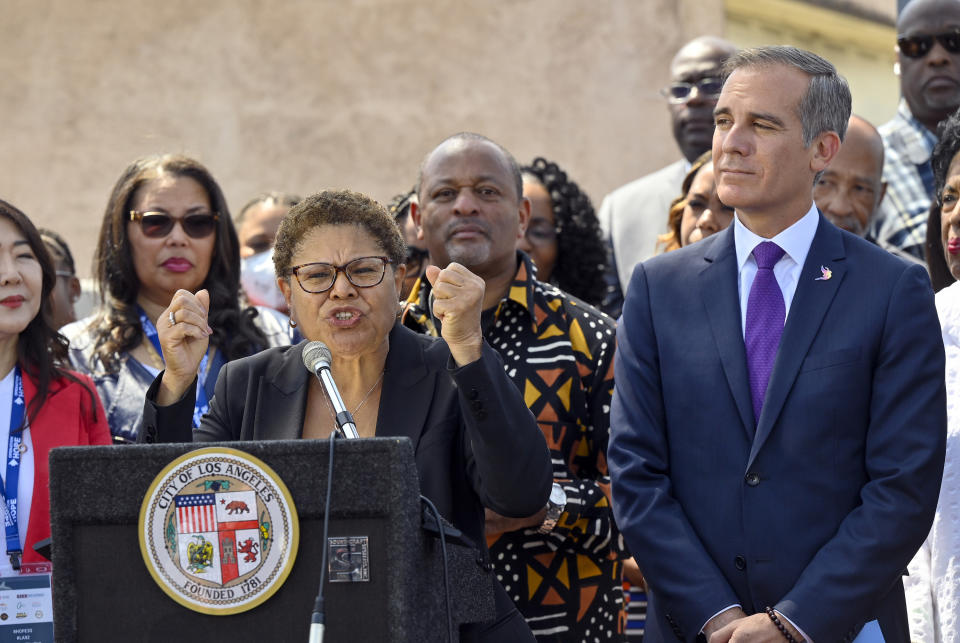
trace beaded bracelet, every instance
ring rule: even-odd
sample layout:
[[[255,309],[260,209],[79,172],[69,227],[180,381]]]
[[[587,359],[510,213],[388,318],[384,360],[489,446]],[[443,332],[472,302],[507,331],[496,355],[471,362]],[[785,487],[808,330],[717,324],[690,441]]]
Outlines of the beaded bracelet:
[[[785,627],[778,617],[773,608],[769,606],[765,608],[766,613],[777,628],[789,643],[799,643]]]

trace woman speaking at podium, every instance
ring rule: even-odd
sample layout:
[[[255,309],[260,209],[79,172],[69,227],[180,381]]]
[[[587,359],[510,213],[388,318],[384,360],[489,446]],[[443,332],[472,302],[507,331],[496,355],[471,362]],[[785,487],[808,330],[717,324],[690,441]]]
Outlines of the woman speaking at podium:
[[[484,543],[484,506],[514,518],[535,514],[546,505],[553,477],[545,440],[495,351],[483,341],[480,323],[484,281],[458,264],[427,270],[435,295],[433,314],[442,321],[442,341],[412,333],[397,322],[398,294],[405,273],[404,244],[399,229],[384,208],[366,196],[350,191],[325,191],[305,199],[287,214],[278,231],[273,259],[279,285],[289,305],[291,321],[307,340],[321,340],[332,351],[331,370],[346,408],[352,412],[360,436],[407,436],[412,438],[422,493],[433,501],[444,516],[477,543]],[[304,367],[300,357],[303,345],[270,349],[227,364],[219,374],[209,412],[195,431],[190,424],[197,371],[212,331],[207,322],[208,294],[202,290],[194,295],[181,289],[156,321],[166,367],[147,392],[142,441],[191,441],[310,438],[326,438],[335,428],[335,414],[319,382]],[[506,593],[498,587],[498,617],[480,640],[534,640]]]
[[[0,555],[0,577],[32,571],[49,571],[49,566],[32,545],[50,537],[49,507],[48,456],[50,449],[60,446],[110,444],[110,434],[104,412],[91,381],[84,376],[59,368],[67,359],[67,343],[51,325],[52,311],[49,297],[57,278],[53,263],[36,228],[22,212],[0,199],[0,441],[7,458],[1,463],[4,521],[6,525],[4,544],[6,555]]]

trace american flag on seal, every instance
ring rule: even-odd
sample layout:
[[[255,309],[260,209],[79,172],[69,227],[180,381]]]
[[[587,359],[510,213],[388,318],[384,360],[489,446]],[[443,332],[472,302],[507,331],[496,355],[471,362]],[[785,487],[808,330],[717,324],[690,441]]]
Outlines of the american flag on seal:
[[[217,526],[215,494],[210,494],[199,494],[179,495],[175,497],[175,502],[177,515],[178,533],[217,532]]]

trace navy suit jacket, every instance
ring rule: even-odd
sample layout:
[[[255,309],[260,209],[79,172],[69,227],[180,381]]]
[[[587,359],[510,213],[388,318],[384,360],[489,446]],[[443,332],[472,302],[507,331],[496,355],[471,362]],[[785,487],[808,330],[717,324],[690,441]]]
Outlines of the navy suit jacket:
[[[741,319],[733,226],[699,243],[640,264],[632,277],[619,327],[609,460],[616,520],[652,589],[646,630],[650,640],[694,640],[705,622],[724,607],[739,603],[749,615],[774,606],[817,642],[849,640],[866,621],[879,618],[887,641],[907,640],[901,574],[930,529],[938,496],[945,448],[944,352],[929,279],[922,266],[909,264],[830,224],[821,216],[789,312],[759,421],[752,411]],[[831,278],[819,281],[822,266],[831,270]]]

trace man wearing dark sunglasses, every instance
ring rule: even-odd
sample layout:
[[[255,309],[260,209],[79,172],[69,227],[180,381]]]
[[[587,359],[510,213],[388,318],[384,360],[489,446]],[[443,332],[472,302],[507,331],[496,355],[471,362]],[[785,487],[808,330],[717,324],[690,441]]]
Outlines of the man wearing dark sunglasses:
[[[960,0],[912,0],[903,8],[897,23],[898,70],[902,97],[895,117],[880,128],[886,152],[883,177],[888,184],[886,196],[870,231],[881,246],[902,250],[922,260],[927,216],[934,190],[930,159],[937,137],[937,125],[960,107]]]
[[[716,37],[704,36],[690,41],[679,50],[672,61],[670,82],[660,90],[670,112],[674,137],[683,156],[681,160],[623,186],[611,193],[603,200],[598,216],[608,247],[612,248],[611,269],[618,274],[609,276],[608,283],[619,285],[625,293],[634,266],[654,254],[657,236],[665,231],[670,203],[681,191],[681,184],[692,162],[711,147],[713,132],[713,110],[722,85],[720,79],[722,63],[737,50],[732,43]],[[633,142],[642,150],[643,140]]]

